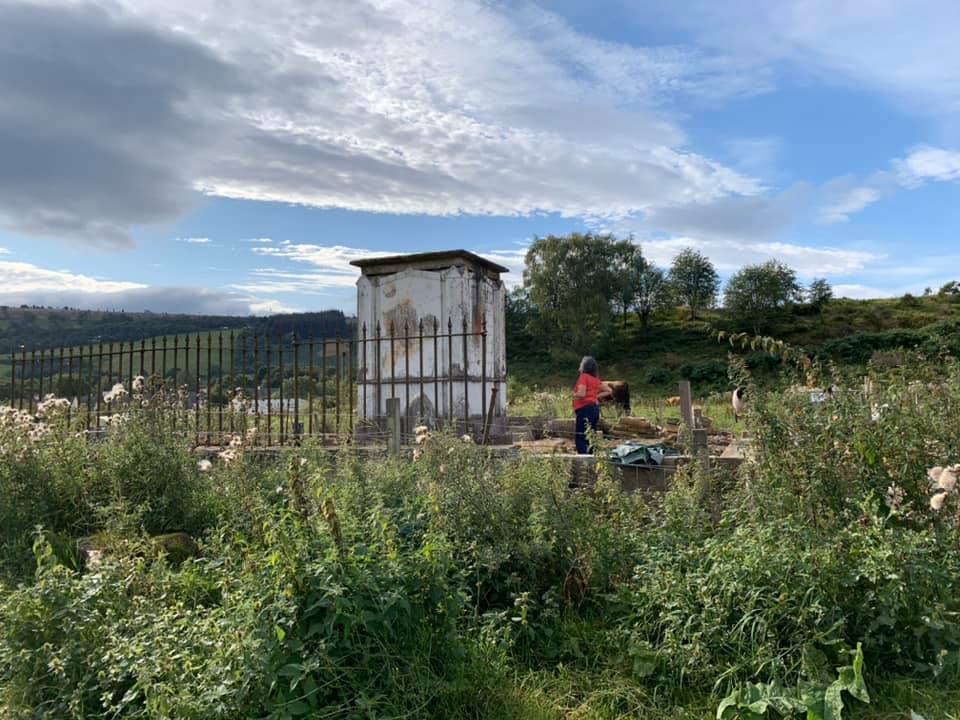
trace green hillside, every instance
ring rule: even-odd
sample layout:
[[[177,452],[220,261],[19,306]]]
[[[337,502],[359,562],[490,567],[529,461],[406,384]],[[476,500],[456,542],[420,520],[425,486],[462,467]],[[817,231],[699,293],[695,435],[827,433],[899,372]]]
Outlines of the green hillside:
[[[704,311],[696,322],[688,319],[685,309],[668,309],[654,313],[646,330],[632,313],[604,341],[591,348],[564,348],[568,361],[558,361],[556,348],[542,346],[518,321],[508,325],[508,358],[510,374],[523,385],[567,385],[576,371],[578,355],[596,353],[604,377],[625,379],[640,389],[655,390],[672,386],[678,379],[690,379],[704,389],[725,387],[728,344],[717,342],[711,330],[750,330],[733,322],[722,309]],[[921,349],[960,355],[960,297],[933,295],[919,297],[867,300],[836,299],[819,311],[800,303],[775,324],[763,332],[843,365],[864,365],[872,359],[888,364],[897,363],[902,349]],[[753,370],[775,371],[779,363],[776,359],[759,352],[746,354]]]
[[[194,315],[180,315],[148,312],[138,313],[94,311],[63,308],[37,308],[0,306],[0,356],[24,348],[28,351],[63,347],[67,348],[99,343],[126,342],[192,333],[228,330],[246,330],[255,334],[285,334],[295,331],[302,336],[333,337],[338,331],[343,335],[351,333],[351,320],[338,310],[257,317]]]

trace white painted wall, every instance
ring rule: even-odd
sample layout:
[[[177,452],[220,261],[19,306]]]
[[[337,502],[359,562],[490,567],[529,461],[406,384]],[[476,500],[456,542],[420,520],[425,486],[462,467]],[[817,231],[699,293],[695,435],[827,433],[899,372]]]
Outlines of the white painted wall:
[[[482,410],[483,386],[481,382],[482,342],[479,336],[467,335],[468,382],[465,393],[462,375],[464,346],[462,337],[453,337],[452,348],[446,336],[451,323],[454,333],[462,333],[465,319],[468,333],[479,333],[486,317],[486,395],[488,402],[491,388],[496,384],[498,391],[494,416],[503,416],[506,403],[505,316],[505,290],[502,282],[467,267],[452,267],[441,271],[427,271],[409,268],[391,275],[371,276],[362,275],[357,282],[359,339],[366,337],[365,351],[358,352],[358,398],[361,420],[382,417],[386,411],[386,399],[392,396],[400,398],[402,414],[419,419],[421,378],[423,378],[425,418],[449,415],[452,409],[454,418],[463,418],[465,397],[469,417],[479,417]],[[381,380],[379,399],[375,382],[378,358]],[[433,343],[434,323],[439,323],[436,350]],[[453,364],[452,400],[448,369]],[[422,319],[424,336],[421,353],[419,332]],[[434,382],[434,362],[441,378],[439,383]],[[409,379],[409,411],[407,405],[408,392],[404,381]],[[394,331],[394,341],[390,342],[391,325]],[[378,323],[381,342],[376,342]],[[435,405],[439,399],[439,413]]]

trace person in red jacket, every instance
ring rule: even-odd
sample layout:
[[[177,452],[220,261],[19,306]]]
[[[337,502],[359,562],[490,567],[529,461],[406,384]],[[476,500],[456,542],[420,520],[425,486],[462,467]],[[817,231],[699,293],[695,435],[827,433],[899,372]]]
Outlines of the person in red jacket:
[[[590,454],[590,450],[586,436],[587,427],[597,430],[599,419],[599,400],[611,396],[612,392],[608,386],[600,380],[597,362],[592,356],[585,356],[580,363],[580,374],[574,386],[573,393],[573,405],[576,417],[576,429],[575,434],[577,454]]]

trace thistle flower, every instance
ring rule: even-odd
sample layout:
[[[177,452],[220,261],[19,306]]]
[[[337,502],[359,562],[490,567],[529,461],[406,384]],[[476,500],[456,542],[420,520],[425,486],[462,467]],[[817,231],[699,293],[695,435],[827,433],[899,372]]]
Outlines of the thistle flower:
[[[956,468],[945,468],[940,475],[938,482],[938,486],[949,493],[955,489],[957,481]]]
[[[37,416],[42,418],[50,415],[54,415],[67,409],[71,405],[70,401],[64,398],[55,398],[53,394],[48,394],[42,402],[38,404],[37,411]]]
[[[941,491],[931,497],[930,502],[930,507],[935,511],[939,511],[942,507],[948,493]]]
[[[894,511],[899,511],[903,503],[905,495],[903,489],[899,487],[895,482],[887,488],[885,496],[885,502],[890,509]]]
[[[103,398],[105,403],[110,403],[122,400],[128,394],[123,384],[124,383],[115,383],[109,392],[105,392]]]

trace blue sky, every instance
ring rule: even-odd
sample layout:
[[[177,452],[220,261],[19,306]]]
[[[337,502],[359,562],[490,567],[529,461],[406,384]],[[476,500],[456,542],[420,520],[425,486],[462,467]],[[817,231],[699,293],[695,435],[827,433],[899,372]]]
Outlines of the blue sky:
[[[256,313],[354,307],[352,259],[372,254],[467,248],[505,263],[519,283],[524,249],[534,235],[590,230],[632,234],[647,256],[663,266],[684,246],[709,255],[724,277],[746,264],[778,258],[795,268],[803,281],[826,276],[841,296],[870,297],[917,293],[960,276],[960,46],[955,41],[960,5],[947,1],[827,0],[647,2],[643,0],[503,2],[491,0],[281,0],[265,3],[153,0],[13,0],[0,9],[0,302],[193,312]]]

